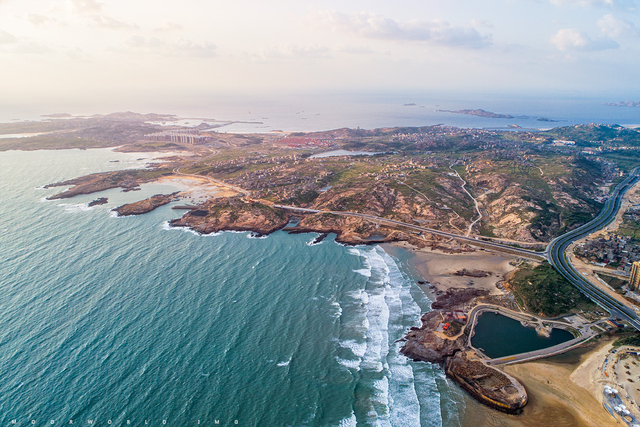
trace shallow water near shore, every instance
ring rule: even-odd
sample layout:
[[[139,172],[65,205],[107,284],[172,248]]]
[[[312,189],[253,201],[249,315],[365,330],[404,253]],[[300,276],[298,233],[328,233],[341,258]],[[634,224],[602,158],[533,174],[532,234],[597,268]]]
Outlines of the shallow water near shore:
[[[458,426],[464,412],[464,397],[437,366],[411,362],[398,353],[405,330],[418,324],[421,313],[428,310],[430,302],[417,286],[402,251],[390,255],[378,246],[349,248],[335,244],[331,235],[321,245],[307,245],[316,235],[278,232],[265,239],[249,239],[247,233],[220,233],[214,236],[201,236],[162,225],[181,214],[165,206],[140,217],[112,218],[108,209],[161,192],[173,191],[171,186],[145,186],[138,192],[123,193],[116,189],[66,200],[44,200],[62,188],[40,189],[46,184],[90,173],[140,165],[139,154],[116,153],[109,150],[65,150],[0,153],[0,203],[3,219],[0,229],[0,376],[0,422],[43,425],[53,419],[58,424],[94,422],[99,425],[149,422],[149,425],[212,425],[216,419],[223,425],[303,425]],[[89,208],[86,203],[99,197],[108,197],[108,204]]]

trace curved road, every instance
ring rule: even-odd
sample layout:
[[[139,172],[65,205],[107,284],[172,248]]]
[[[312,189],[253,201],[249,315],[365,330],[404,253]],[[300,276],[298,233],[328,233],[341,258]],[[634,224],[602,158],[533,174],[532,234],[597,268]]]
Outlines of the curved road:
[[[640,330],[640,319],[635,311],[596,287],[576,271],[566,257],[566,250],[571,243],[596,231],[605,227],[613,221],[619,209],[623,196],[640,178],[640,167],[636,167],[621,183],[616,186],[613,192],[606,202],[602,210],[594,220],[551,241],[546,250],[550,264],[588,297],[613,315],[625,320],[636,330]]]

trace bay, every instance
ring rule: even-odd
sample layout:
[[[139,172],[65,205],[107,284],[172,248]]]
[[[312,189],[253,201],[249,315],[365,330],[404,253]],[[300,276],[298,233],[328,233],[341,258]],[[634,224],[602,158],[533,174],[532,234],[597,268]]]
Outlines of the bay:
[[[167,227],[167,220],[179,215],[167,205],[140,217],[113,218],[109,209],[157,193],[175,190],[169,186],[145,185],[140,192],[123,193],[116,189],[66,200],[49,201],[45,198],[61,189],[41,189],[46,184],[93,172],[143,166],[142,155],[119,153],[102,149],[0,153],[0,326],[0,422],[5,425],[15,419],[18,425],[68,424],[70,419],[79,424],[110,425],[143,424],[145,420],[151,425],[221,425],[306,426],[389,425],[398,426],[457,426],[464,410],[462,395],[437,366],[409,361],[398,353],[401,343],[396,342],[431,304],[417,286],[404,258],[393,258],[377,246],[349,248],[336,244],[331,236],[319,245],[311,245],[314,234],[290,235],[280,231],[264,239],[253,239],[246,233],[221,233],[207,237]],[[108,197],[108,204],[89,208],[87,203],[98,197]]]

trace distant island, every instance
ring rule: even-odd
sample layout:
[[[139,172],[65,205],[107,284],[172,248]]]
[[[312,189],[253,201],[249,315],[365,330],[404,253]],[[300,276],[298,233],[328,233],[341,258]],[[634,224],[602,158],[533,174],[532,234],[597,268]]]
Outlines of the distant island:
[[[462,110],[435,110],[438,112],[445,112],[450,113],[471,115],[488,118],[511,119],[515,118],[524,119],[530,118],[527,116],[514,116],[507,114],[500,114],[488,111],[481,109],[464,109]]]
[[[418,104],[412,103],[407,103],[403,104],[403,106],[415,106]]]
[[[605,106],[609,106],[628,107],[640,107],[640,102],[628,101],[620,101],[616,103],[604,103]]]

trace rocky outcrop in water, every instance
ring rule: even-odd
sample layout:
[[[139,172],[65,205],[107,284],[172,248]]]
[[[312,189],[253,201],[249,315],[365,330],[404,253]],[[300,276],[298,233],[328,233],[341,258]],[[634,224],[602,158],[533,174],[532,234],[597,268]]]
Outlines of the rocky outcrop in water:
[[[475,298],[488,295],[488,291],[472,289],[450,289],[432,304],[433,310],[423,315],[421,328],[413,327],[404,337],[405,343],[401,349],[401,353],[415,361],[422,361],[443,365],[448,376],[453,379],[476,400],[493,408],[510,413],[519,413],[528,401],[525,389],[517,380],[496,368],[486,365],[473,349],[467,346],[468,335],[466,329],[462,332],[451,332],[461,330],[460,324],[454,328],[452,324],[456,321],[445,320],[446,312],[465,309]]]
[[[139,215],[147,213],[154,210],[159,207],[167,204],[175,200],[179,192],[165,195],[159,194],[153,196],[147,199],[137,202],[123,205],[117,208],[113,209],[120,216]]]

